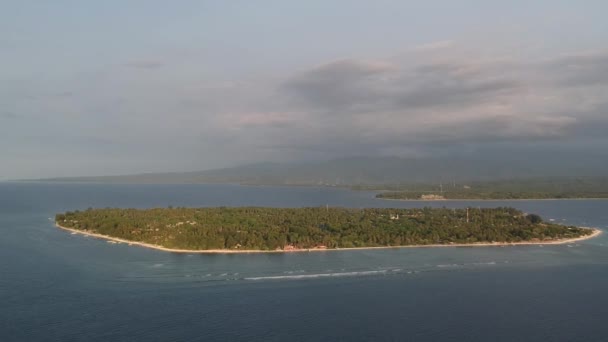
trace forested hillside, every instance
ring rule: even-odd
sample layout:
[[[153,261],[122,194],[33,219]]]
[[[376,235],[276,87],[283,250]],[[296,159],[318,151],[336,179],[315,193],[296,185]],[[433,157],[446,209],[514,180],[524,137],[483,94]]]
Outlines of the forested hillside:
[[[608,171],[608,157],[565,163],[560,159],[551,158],[542,162],[538,159],[522,160],[497,159],[443,158],[355,157],[324,161],[288,163],[260,163],[226,168],[192,172],[154,173],[114,176],[54,178],[43,181],[120,183],[232,183],[256,185],[275,185],[372,186],[377,188],[390,189],[420,187],[438,187],[441,182],[446,186],[455,182],[459,185],[480,182],[515,180],[515,183],[487,184],[493,187],[506,185],[511,188],[521,186],[523,180],[530,180],[526,185],[544,185],[548,179],[558,179],[555,185],[577,185],[576,178],[601,178],[601,183],[608,189],[608,181],[604,178]]]

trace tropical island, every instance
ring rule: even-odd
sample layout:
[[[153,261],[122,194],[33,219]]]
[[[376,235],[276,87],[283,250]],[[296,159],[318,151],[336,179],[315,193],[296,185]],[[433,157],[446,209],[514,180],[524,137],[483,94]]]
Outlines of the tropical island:
[[[83,211],[72,211],[55,215],[56,225],[63,229],[116,242],[126,243],[175,252],[225,253],[234,252],[275,252],[367,248],[411,247],[432,246],[466,246],[524,244],[549,244],[564,243],[589,238],[599,234],[599,230],[560,225],[545,221],[537,215],[524,213],[512,208],[453,209],[441,208],[403,209],[372,208],[364,209],[318,207],[301,208],[218,207],[216,208],[90,209]]]

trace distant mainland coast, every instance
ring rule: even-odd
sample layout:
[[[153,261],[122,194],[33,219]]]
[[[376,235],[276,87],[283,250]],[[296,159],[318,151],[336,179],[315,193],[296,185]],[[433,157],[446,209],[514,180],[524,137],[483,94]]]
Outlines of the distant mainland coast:
[[[391,198],[379,196],[375,196],[376,199],[388,201],[416,202],[432,202],[436,201],[455,202],[493,202],[516,201],[580,201],[584,200],[595,201],[608,200],[608,198],[596,197],[598,198],[581,198],[583,197],[575,198],[495,198],[497,199],[479,198],[462,199],[454,198],[435,198],[431,199],[427,198],[426,199],[420,198]]]
[[[575,194],[551,193],[529,193],[525,192],[521,193],[497,192],[484,193],[468,192],[423,193],[419,192],[395,191],[383,191],[375,195],[375,198],[385,200],[414,201],[503,201],[558,200],[608,200],[608,193],[579,193]]]

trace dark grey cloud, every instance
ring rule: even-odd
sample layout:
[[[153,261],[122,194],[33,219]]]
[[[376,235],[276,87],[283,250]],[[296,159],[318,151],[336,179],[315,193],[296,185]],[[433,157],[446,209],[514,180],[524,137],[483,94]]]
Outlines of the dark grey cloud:
[[[141,69],[157,69],[162,67],[166,64],[164,63],[159,61],[151,60],[139,60],[135,61],[132,61],[124,64],[124,66],[132,68]]]
[[[390,154],[400,150],[415,154],[416,151],[424,151],[430,148],[442,148],[458,153],[461,147],[468,144],[481,145],[489,145],[510,142],[521,144],[563,140],[567,130],[574,128],[569,120],[560,121],[534,120],[521,121],[510,117],[493,117],[472,121],[439,122],[425,127],[404,125],[402,130],[396,123],[391,129],[382,129],[371,131],[361,126],[344,124],[342,129],[335,127],[317,127],[313,130],[302,130],[289,132],[289,136],[284,136],[270,143],[266,143],[265,148],[275,148],[283,150],[304,151],[312,151],[331,155],[354,154]]]
[[[391,104],[394,108],[404,109],[426,107],[459,106],[463,106],[493,101],[498,96],[509,94],[518,91],[521,86],[516,80],[499,78],[495,79],[487,79],[446,74],[442,76],[436,75],[431,79],[423,79],[419,78],[414,75],[402,80],[403,88],[396,91],[396,96]],[[412,85],[414,79],[420,83]]]
[[[608,102],[605,102],[598,105],[594,108],[580,114],[584,115],[584,119],[578,121],[569,128],[569,135],[573,137],[584,137],[588,139],[592,139],[597,140],[597,139],[608,140]]]
[[[517,80],[500,74],[493,74],[481,72],[466,64],[425,64],[412,69],[401,68],[387,64],[358,62],[349,60],[330,63],[294,77],[282,85],[282,89],[292,97],[296,103],[312,109],[320,110],[336,114],[343,114],[351,112],[401,110],[416,108],[451,106],[463,106],[491,101],[504,94],[510,94],[519,90],[521,85]]]
[[[367,108],[383,101],[384,94],[378,87],[384,83],[382,76],[392,69],[391,65],[349,60],[341,60],[326,64],[296,76],[284,83],[282,89],[292,96],[297,103],[318,109],[325,109],[334,111],[353,109],[363,106]]]
[[[0,112],[0,118],[7,119],[15,119],[19,117],[14,113],[12,112]]]
[[[569,86],[585,86],[608,85],[608,53],[595,53],[593,54],[586,54],[566,56],[554,59],[546,63],[545,68],[548,76],[555,79],[559,84]]]

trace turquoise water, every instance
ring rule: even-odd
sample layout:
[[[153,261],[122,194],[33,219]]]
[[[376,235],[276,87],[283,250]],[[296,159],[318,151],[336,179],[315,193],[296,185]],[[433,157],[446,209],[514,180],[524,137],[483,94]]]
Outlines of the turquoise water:
[[[17,183],[0,183],[0,341],[138,341],[316,340],[515,341],[605,341],[608,331],[604,322],[608,312],[608,233],[595,239],[568,245],[548,246],[477,247],[371,250],[282,254],[208,255],[174,254],[88,238],[56,229],[50,219],[56,212],[91,207],[217,206],[310,206],[393,207],[445,206],[450,207],[511,206],[568,224],[608,228],[608,200],[484,202],[404,202],[376,200],[373,193],[326,188],[252,187],[228,185],[120,185]]]

